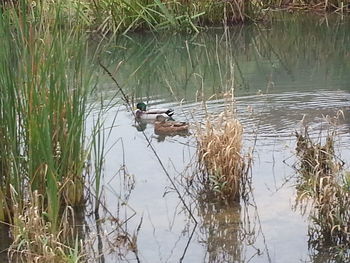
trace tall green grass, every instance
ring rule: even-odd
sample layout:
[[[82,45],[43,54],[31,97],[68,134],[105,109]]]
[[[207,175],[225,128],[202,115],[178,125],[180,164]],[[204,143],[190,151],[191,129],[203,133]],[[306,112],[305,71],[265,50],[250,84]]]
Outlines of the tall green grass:
[[[72,0],[70,5],[75,5],[79,3],[83,5],[82,12],[92,27],[102,33],[113,32],[119,32],[124,33],[137,30],[148,30],[157,31],[167,29],[171,29],[176,31],[183,30],[198,32],[200,27],[211,25],[217,25],[241,23],[261,12],[261,3],[258,1],[244,1],[240,0],[222,1],[205,0],[201,1],[171,0],[105,0],[86,2],[87,1]]]
[[[314,1],[290,0],[271,0],[267,1],[251,0],[229,0],[225,1],[205,0],[124,0],[95,0],[91,1],[81,0],[64,0],[59,2],[39,1],[33,2],[33,13],[50,14],[50,9],[61,6],[62,15],[66,18],[73,18],[69,22],[82,27],[105,34],[110,33],[126,33],[132,31],[146,30],[155,31],[165,30],[198,32],[202,29],[208,26],[219,26],[236,24],[251,21],[264,21],[269,10],[273,9],[282,10],[290,10],[294,11],[301,10],[313,10],[319,12],[337,12],[343,14],[349,12],[349,4],[344,1],[334,0],[318,0]],[[6,1],[9,3],[15,3],[18,1]],[[10,4],[4,4],[5,7]]]
[[[14,250],[25,250],[28,255],[48,251],[38,244],[33,245],[33,231],[46,229],[41,235],[47,235],[48,239],[53,236],[58,239],[52,241],[52,246],[57,245],[59,240],[71,239],[74,245],[75,237],[65,235],[67,224],[61,220],[63,214],[75,206],[83,203],[84,171],[87,157],[85,133],[85,121],[88,110],[87,97],[90,91],[91,73],[87,54],[86,37],[79,28],[79,24],[72,26],[73,17],[68,19],[62,5],[46,5],[44,1],[35,6],[23,1],[18,1],[16,7],[3,8],[0,12],[0,35],[2,42],[0,53],[0,214],[0,220],[10,222],[12,226],[12,234],[15,241]],[[31,222],[38,225],[36,230],[27,225]],[[37,216],[38,220],[28,219],[30,215]],[[61,250],[65,251],[66,247],[62,245]],[[39,211],[30,213],[31,209]]]
[[[255,21],[264,20],[266,14],[269,9],[289,10],[295,11],[302,10],[311,10],[319,12],[337,12],[342,13],[349,12],[349,6],[344,1],[334,0],[301,1],[289,0],[284,1],[278,0],[261,1],[257,0],[230,0],[226,1],[204,0],[199,1],[191,0],[136,0],[132,1],[128,0],[95,0],[91,2],[82,1],[85,5],[85,13],[89,13],[90,23],[94,28],[103,33],[110,32],[119,32],[124,33],[137,30],[148,30],[157,31],[167,29],[178,31],[180,30],[196,32],[207,26],[218,26],[229,25],[251,21]]]

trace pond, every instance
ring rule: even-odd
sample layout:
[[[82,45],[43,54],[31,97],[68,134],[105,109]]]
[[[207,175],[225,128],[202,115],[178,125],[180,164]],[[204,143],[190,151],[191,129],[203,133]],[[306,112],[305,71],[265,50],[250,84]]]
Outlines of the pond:
[[[344,114],[337,128],[336,150],[339,157],[349,165],[350,127],[350,19],[339,16],[324,17],[308,14],[296,15],[284,14],[258,25],[237,26],[223,29],[209,29],[197,35],[189,35],[185,33],[169,34],[138,33],[117,37],[102,55],[103,62],[113,71],[118,68],[115,75],[122,88],[133,102],[144,101],[151,107],[172,108],[175,112],[174,119],[191,123],[203,122],[207,113],[216,115],[223,111],[226,105],[225,94],[234,91],[237,116],[244,128],[244,154],[253,151],[253,164],[250,172],[251,190],[248,200],[226,205],[202,200],[191,183],[196,170],[196,139],[193,134],[188,136],[162,136],[154,134],[154,124],[138,125],[120,97],[117,86],[101,70],[96,92],[91,101],[102,102],[106,110],[102,118],[97,112],[90,115],[87,122],[88,128],[101,117],[104,121],[105,156],[101,188],[99,213],[86,213],[94,206],[94,192],[87,201],[87,208],[79,214],[90,262],[295,262],[333,262],[334,256],[310,245],[308,232],[311,222],[301,208],[296,205],[296,184],[298,176],[294,168],[296,139],[295,132],[302,129],[301,121],[310,127],[312,136],[317,137],[325,128],[325,116],[335,116],[340,109]],[[95,181],[93,176],[87,180],[87,185],[94,187]]]
[[[206,101],[207,111],[211,114],[219,114],[225,107],[224,93],[234,90],[237,115],[244,128],[244,152],[247,153],[254,147],[251,175],[252,191],[248,202],[238,204],[222,205],[198,199],[188,182],[196,171],[196,141],[194,136],[161,136],[154,134],[153,124],[139,127],[122,101],[118,101],[107,111],[105,124],[107,137],[102,198],[103,205],[98,216],[104,222],[96,224],[96,218],[92,216],[87,219],[91,233],[99,233],[99,239],[90,246],[104,255],[96,257],[102,262],[133,261],[136,257],[134,253],[126,253],[125,238],[111,218],[119,218],[122,228],[137,239],[137,257],[140,262],[331,262],[333,255],[310,246],[308,232],[311,222],[296,205],[296,185],[297,175],[294,168],[296,139],[295,132],[302,128],[301,121],[309,126],[315,137],[325,127],[324,116],[333,116],[341,109],[346,119],[340,119],[336,148],[341,159],[349,164],[350,94],[350,20],[339,16],[325,17],[309,15],[282,15],[260,26],[251,25],[220,29],[210,29],[195,36],[183,34],[136,34],[118,38],[106,51],[104,60],[113,70],[123,60],[116,75],[120,85],[133,101],[146,101],[151,107],[170,108],[175,110],[174,119],[192,123],[204,121],[206,113],[201,102]],[[107,102],[119,88],[107,77],[101,76],[100,91]],[[179,197],[178,190],[198,224],[194,220]],[[162,163],[152,151],[153,146]]]

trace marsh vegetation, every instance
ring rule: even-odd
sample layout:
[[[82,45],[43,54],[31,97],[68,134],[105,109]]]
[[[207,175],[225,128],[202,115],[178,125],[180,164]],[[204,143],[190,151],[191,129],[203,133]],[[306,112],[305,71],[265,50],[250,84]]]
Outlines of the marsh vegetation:
[[[123,1],[67,1],[4,1],[0,11],[0,36],[2,41],[0,59],[0,219],[10,236],[4,249],[12,262],[82,262],[92,260],[101,262],[158,260],[162,261],[221,262],[268,262],[310,258],[325,260],[348,259],[349,185],[348,160],[338,161],[337,147],[347,153],[348,142],[336,144],[335,136],[330,133],[325,141],[314,141],[308,130],[294,138],[295,127],[304,114],[313,131],[319,131],[320,117],[342,109],[345,116],[337,126],[339,135],[348,140],[349,62],[349,19],[343,17],[349,6],[339,1],[182,1]],[[198,125],[183,136],[155,134],[152,123],[136,123],[130,111],[131,103],[144,100],[152,107],[162,106],[175,108],[175,119]],[[312,200],[310,219],[305,225],[303,217],[291,209],[287,199],[296,195],[299,201]],[[273,16],[267,10],[283,8],[290,11],[303,10],[340,13],[332,17],[312,17],[284,14]],[[297,176],[284,164],[289,158],[300,162]],[[100,66],[109,68],[109,76]],[[293,229],[294,233],[286,233],[284,229]],[[230,102],[225,97],[232,91]],[[270,257],[272,249],[277,259]]]
[[[313,247],[333,251],[335,260],[345,262],[349,260],[348,246],[349,238],[349,193],[349,171],[344,169],[344,162],[339,158],[335,148],[335,143],[337,138],[336,127],[333,126],[343,115],[341,111],[334,119],[328,118],[334,122],[328,124],[331,126],[321,133],[319,138],[312,138],[305,126],[304,132],[296,134],[297,140],[296,152],[298,157],[297,169],[300,176],[297,186],[297,203],[304,207],[311,204],[310,213],[309,217],[312,223],[309,229],[310,243]],[[334,253],[337,249],[339,253]]]
[[[1,91],[0,106],[0,175],[0,220],[10,224],[13,243],[9,250],[12,260],[36,261],[41,262],[47,261],[54,262],[71,260],[76,261],[81,257],[82,247],[74,227],[75,212],[73,208],[84,204],[84,178],[88,170],[86,164],[89,158],[91,146],[91,139],[86,137],[86,114],[90,111],[87,100],[92,90],[91,58],[86,56],[86,36],[77,26],[63,27],[62,23],[67,23],[73,18],[65,18],[60,7],[42,4],[39,8],[20,1],[16,7],[3,8],[1,12],[0,31],[2,42],[0,72],[0,87]],[[54,15],[53,20],[48,14]]]
[[[232,201],[240,199],[242,181],[247,172],[248,160],[245,160],[242,150],[243,138],[243,128],[233,112],[233,109],[226,108],[222,113],[217,116],[207,116],[203,126],[198,124],[196,136],[198,143],[198,154],[200,170],[202,171],[199,181],[203,184],[203,189],[217,195],[219,199]]]

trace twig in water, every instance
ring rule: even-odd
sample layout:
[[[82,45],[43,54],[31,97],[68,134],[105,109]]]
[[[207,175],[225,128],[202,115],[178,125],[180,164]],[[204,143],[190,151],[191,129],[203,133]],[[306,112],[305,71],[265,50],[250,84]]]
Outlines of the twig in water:
[[[195,224],[195,226],[198,224],[192,212],[185,202],[180,192],[165,167],[163,163],[150,140],[147,136],[144,131],[141,131],[150,148],[157,159],[162,169],[168,178],[172,185],[178,195],[179,198],[193,220]],[[133,111],[127,96],[124,92],[120,85],[119,85],[117,81],[113,76],[111,72],[99,61],[99,64],[102,68],[110,77],[116,85],[121,93],[123,98],[124,99],[127,106],[132,113],[134,117],[136,117],[134,112]]]

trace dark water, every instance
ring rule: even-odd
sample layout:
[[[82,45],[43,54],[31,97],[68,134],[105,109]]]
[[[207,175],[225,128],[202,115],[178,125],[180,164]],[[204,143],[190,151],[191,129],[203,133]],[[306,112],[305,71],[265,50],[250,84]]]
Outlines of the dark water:
[[[7,262],[7,250],[11,243],[9,236],[9,230],[7,226],[3,224],[0,224],[0,235],[2,240],[0,243],[0,262]]]
[[[248,202],[225,206],[201,200],[186,183],[196,171],[195,160],[196,143],[193,136],[160,137],[154,134],[152,123],[147,125],[145,131],[162,162],[198,222],[196,226],[141,132],[136,127],[131,113],[127,111],[122,101],[115,100],[115,105],[105,114],[108,133],[107,151],[105,163],[102,200],[104,205],[99,215],[103,223],[96,224],[96,217],[88,217],[95,258],[103,262],[135,262],[135,254],[129,251],[119,226],[110,218],[117,217],[124,230],[137,237],[137,249],[140,262],[244,262],[332,262],[332,254],[323,253],[309,246],[308,228],[312,222],[295,207],[295,191],[296,175],[292,166],[295,161],[295,131],[302,129],[301,120],[310,127],[310,133],[317,137],[319,132],[326,129],[325,118],[342,110],[346,119],[340,120],[336,145],[339,156],[349,164],[350,126],[350,19],[337,16],[327,18],[305,14],[298,16],[285,15],[258,27],[253,25],[218,30],[212,29],[193,37],[182,34],[137,34],[117,39],[105,54],[105,61],[113,71],[120,60],[124,61],[117,74],[117,79],[133,101],[145,101],[153,107],[171,107],[176,111],[175,119],[192,122],[203,121],[205,114],[201,101],[206,99],[208,112],[213,114],[220,113],[225,107],[224,93],[234,89],[238,117],[244,126],[244,149],[246,153],[255,145],[252,173],[252,193]],[[109,79],[101,74],[101,91],[107,102],[118,90]]]

